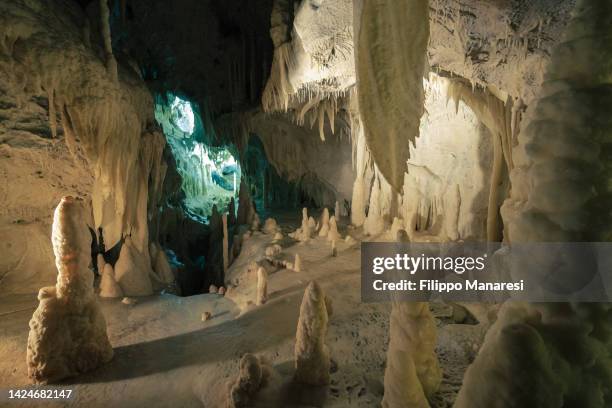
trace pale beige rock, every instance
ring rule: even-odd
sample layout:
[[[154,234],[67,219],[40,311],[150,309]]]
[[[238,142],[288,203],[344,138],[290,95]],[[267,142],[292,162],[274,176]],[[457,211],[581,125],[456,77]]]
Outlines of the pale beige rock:
[[[329,231],[327,235],[327,240],[329,241],[340,240],[341,236],[338,231],[337,226],[335,215],[330,218],[329,227]]]
[[[153,288],[150,276],[152,274],[151,267],[144,256],[136,247],[133,243],[131,237],[126,237],[121,249],[119,258],[116,263],[114,269],[116,279],[123,292],[127,296],[147,296],[153,294]]]
[[[331,255],[332,257],[336,257],[337,255],[337,251],[336,240],[332,240],[334,241],[331,241]]]
[[[267,271],[262,267],[257,268],[257,286],[256,301],[256,305],[262,305],[266,303],[268,294],[267,293]]]
[[[330,358],[328,349],[325,343],[325,338],[327,330],[328,316],[326,308],[325,295],[321,287],[313,280],[306,289],[301,304],[294,351],[295,359],[295,378],[297,382],[310,385],[325,385],[330,383]]]
[[[116,281],[114,275],[114,271],[111,264],[105,264],[100,283],[100,297],[109,298],[118,298],[123,297],[123,293],[120,287]]]
[[[301,272],[302,268],[302,263],[300,255],[296,253],[293,265],[293,270],[297,272]]]
[[[27,357],[28,375],[35,383],[45,383],[54,382],[92,370],[110,360],[114,354],[106,332],[106,322],[94,295],[92,271],[88,269],[91,237],[84,221],[82,202],[72,197],[63,197],[55,211],[51,238],[58,272],[56,287],[41,288],[38,297],[40,302],[29,323],[30,327],[27,344]]]
[[[278,255],[282,252],[282,248],[279,244],[276,244],[266,247],[265,252],[265,256],[269,258],[272,258]]]
[[[251,406],[252,399],[255,395],[265,384],[269,376],[270,368],[255,355],[247,353],[241,358],[239,369],[239,374],[235,381],[230,385],[227,403],[227,408],[247,408]]]
[[[318,235],[321,237],[326,237],[329,231],[329,225],[330,217],[329,212],[327,208],[324,208],[321,216],[320,223],[320,227]]]
[[[222,296],[224,296],[226,292],[226,290],[224,286],[220,286],[222,287],[219,287],[219,289],[217,293]]]
[[[273,218],[267,218],[264,223],[264,225],[262,231],[266,234],[275,234],[279,231],[279,227],[275,219]]]
[[[441,381],[442,375],[435,352],[436,340],[434,319],[429,310],[427,302],[393,302],[389,329],[390,337],[384,381],[385,392],[382,403],[384,408],[407,407],[430,408],[427,398],[437,391]]]
[[[218,289],[216,285],[212,284],[209,287],[209,293],[214,294],[216,294],[218,291]]]

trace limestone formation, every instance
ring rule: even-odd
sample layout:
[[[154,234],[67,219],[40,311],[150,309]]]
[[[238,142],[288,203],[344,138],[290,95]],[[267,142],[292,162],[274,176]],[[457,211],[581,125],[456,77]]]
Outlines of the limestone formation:
[[[329,212],[327,208],[324,208],[321,218],[320,223],[320,227],[318,235],[321,237],[326,237],[329,231],[329,223],[330,219]]]
[[[297,272],[301,272],[302,268],[302,264],[300,255],[296,253],[293,265],[293,270]]]
[[[336,257],[337,255],[337,251],[336,240],[332,240],[334,241],[331,241],[331,255],[332,257]]]
[[[272,258],[276,256],[282,252],[282,248],[279,244],[276,244],[266,247],[265,252],[265,256],[268,258]]]
[[[384,380],[384,395],[382,403],[383,408],[407,407],[430,408],[427,398],[437,391],[442,377],[435,352],[436,341],[435,330],[435,323],[426,302],[394,302],[392,306],[389,333],[390,337],[387,355],[387,362]]]
[[[150,276],[151,274],[151,267],[140,251],[135,246],[132,241],[131,237],[126,237],[121,249],[119,257],[114,267],[115,277],[125,296],[147,296],[153,294],[153,288]]]
[[[267,218],[265,221],[262,231],[266,234],[276,234],[280,230],[278,225],[275,219],[273,218]]]
[[[267,273],[264,268],[260,266],[257,270],[257,280],[256,301],[256,305],[262,305],[266,303],[268,294],[267,293]]]
[[[106,332],[106,322],[94,295],[92,271],[88,269],[91,237],[84,221],[83,207],[81,201],[69,196],[62,198],[55,211],[51,238],[58,272],[56,286],[42,288],[38,294],[39,304],[30,321],[30,329],[27,346],[27,355],[28,375],[35,383],[51,383],[92,370],[109,361],[114,354]]]
[[[300,383],[317,386],[329,384],[330,380],[330,358],[328,349],[325,343],[325,338],[327,330],[328,316],[324,292],[316,282],[312,280],[306,289],[301,304],[294,351],[295,359],[295,380]]]
[[[123,292],[118,284],[115,279],[113,267],[109,264],[105,264],[100,283],[100,297],[107,298],[118,298],[123,297]]]
[[[227,408],[247,408],[252,406],[252,399],[255,395],[265,384],[269,375],[270,368],[255,355],[247,353],[241,359],[239,367],[239,374],[235,381],[230,385]]]
[[[341,237],[338,231],[335,216],[330,217],[329,226],[329,231],[327,235],[327,240],[330,241],[336,241],[341,239]]]
[[[214,294],[216,294],[218,291],[218,289],[216,285],[212,284],[209,287],[209,293]]]

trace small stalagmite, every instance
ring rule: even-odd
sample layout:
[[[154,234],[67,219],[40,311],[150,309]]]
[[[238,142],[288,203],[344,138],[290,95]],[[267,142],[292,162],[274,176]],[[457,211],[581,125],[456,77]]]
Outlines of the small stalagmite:
[[[84,220],[83,207],[80,200],[68,196],[63,198],[55,211],[52,230],[52,242],[58,273],[56,286],[42,288],[38,294],[39,304],[29,323],[30,329],[27,346],[27,357],[28,375],[35,383],[51,383],[92,370],[109,361],[114,354],[106,332],[106,322],[94,294],[93,281],[89,268],[91,236]]]
[[[273,234],[277,233],[280,229],[278,225],[276,220],[273,218],[267,218],[264,223],[263,229],[262,229],[265,234]]]
[[[317,224],[314,218],[312,216],[308,218],[308,224],[311,230],[312,231],[316,231],[317,227]]]
[[[342,214],[341,213],[341,209],[339,201],[336,201],[335,204],[334,212],[334,216],[337,218],[340,218]]]
[[[262,267],[257,268],[257,286],[256,301],[256,305],[262,305],[266,303],[267,299],[267,271]]]
[[[340,240],[341,238],[337,228],[337,225],[335,216],[330,217],[329,226],[329,231],[327,235],[328,242],[329,241]]]
[[[329,384],[330,380],[330,358],[328,349],[325,343],[325,338],[327,330],[328,318],[325,296],[322,289],[315,281],[311,281],[305,291],[301,305],[294,350],[295,362],[295,380],[300,383],[317,386]]]
[[[334,241],[331,241],[331,255],[332,257],[336,257],[337,255],[337,251],[336,240],[332,240]]]
[[[259,390],[264,386],[269,375],[270,368],[265,364],[255,355],[248,353],[241,358],[239,369],[239,374],[235,381],[230,385],[227,406],[229,408],[245,408],[250,407],[252,403],[252,399]]]
[[[317,234],[321,237],[324,237],[328,235],[329,229],[329,223],[330,219],[329,212],[327,208],[324,208],[321,218],[320,223],[320,227],[319,234]]]
[[[293,266],[293,270],[297,272],[301,272],[302,267],[302,263],[300,255],[296,253]]]
[[[105,264],[100,283],[100,297],[107,298],[118,298],[123,297],[123,292],[118,284],[115,279],[113,267],[109,264]]]

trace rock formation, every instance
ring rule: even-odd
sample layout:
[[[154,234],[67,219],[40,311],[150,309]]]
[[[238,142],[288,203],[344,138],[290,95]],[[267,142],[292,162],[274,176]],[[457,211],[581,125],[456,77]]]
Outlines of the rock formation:
[[[104,264],[104,268],[101,274],[100,289],[100,297],[107,298],[120,298],[124,296],[122,291],[116,280],[114,275],[114,271],[112,265],[108,264]]]
[[[115,277],[125,296],[148,296],[153,294],[153,288],[151,280],[151,267],[147,260],[143,255],[135,246],[132,241],[132,237],[127,236],[123,242],[119,257],[114,268]]]
[[[302,264],[300,255],[296,253],[295,256],[293,267],[293,270],[297,272],[300,272],[302,269]]]
[[[248,353],[241,358],[239,366],[239,374],[235,381],[230,385],[227,403],[227,408],[247,408],[252,406],[252,399],[255,395],[265,384],[269,375],[269,367],[256,356]]]
[[[275,234],[280,231],[279,227],[275,219],[273,218],[267,218],[264,224],[262,231],[266,234]]]
[[[328,316],[324,292],[316,282],[312,281],[306,288],[301,305],[294,350],[295,360],[295,380],[300,383],[311,385],[325,385],[330,383],[330,360],[329,351],[325,343],[325,338],[327,330]]]
[[[329,223],[330,219],[329,212],[327,208],[324,208],[321,216],[319,233],[317,234],[321,237],[326,237],[329,231]]]
[[[329,231],[327,235],[327,240],[330,241],[336,241],[341,239],[341,237],[338,231],[337,226],[335,215],[330,218],[329,225]]]
[[[260,266],[257,270],[257,276],[256,299],[256,305],[262,305],[266,303],[268,295],[267,290],[267,273],[265,269]]]
[[[439,387],[442,377],[435,351],[436,342],[435,323],[426,302],[394,302],[391,310],[389,336],[390,340],[387,352],[387,363],[384,380],[384,395],[382,403],[383,408],[408,407],[428,408],[429,404],[427,400]]]
[[[63,198],[55,210],[52,234],[52,240],[58,273],[56,286],[42,288],[38,294],[39,304],[30,321],[30,329],[27,346],[27,355],[28,375],[35,383],[51,383],[92,370],[109,361],[114,354],[106,332],[106,322],[94,295],[92,271],[88,269],[91,237],[85,223],[82,204],[78,199],[68,196]]]

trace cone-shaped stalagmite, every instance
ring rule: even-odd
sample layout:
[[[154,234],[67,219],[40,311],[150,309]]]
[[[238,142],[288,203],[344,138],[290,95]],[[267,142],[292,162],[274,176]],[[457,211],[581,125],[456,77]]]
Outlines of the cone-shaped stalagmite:
[[[325,338],[327,330],[328,316],[326,306],[325,295],[322,288],[313,280],[306,289],[301,304],[294,351],[295,355],[295,378],[297,382],[312,385],[327,385],[330,380],[330,358],[328,349],[325,343]]]
[[[93,277],[89,269],[91,236],[85,223],[81,201],[72,197],[63,197],[55,211],[52,232],[52,242],[58,271],[56,287],[41,288],[38,297],[40,302],[30,321],[30,328],[27,347],[28,376],[37,383],[48,383],[89,371],[110,360],[114,354],[106,332],[106,322],[94,295]]]
[[[257,268],[257,282],[256,305],[263,305],[267,300],[267,271],[262,267]]]

